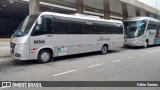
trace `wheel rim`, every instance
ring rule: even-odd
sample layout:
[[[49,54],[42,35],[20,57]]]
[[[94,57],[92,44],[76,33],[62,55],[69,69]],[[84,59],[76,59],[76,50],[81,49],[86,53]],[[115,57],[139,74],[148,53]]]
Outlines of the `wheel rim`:
[[[43,62],[47,62],[50,58],[50,57],[49,53],[45,52],[41,54],[41,59]]]
[[[103,53],[105,53],[107,52],[107,47],[103,47],[103,51],[102,49]]]

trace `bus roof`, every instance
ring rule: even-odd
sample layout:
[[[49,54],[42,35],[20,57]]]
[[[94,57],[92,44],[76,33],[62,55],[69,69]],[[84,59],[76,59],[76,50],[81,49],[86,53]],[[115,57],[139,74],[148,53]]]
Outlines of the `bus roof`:
[[[78,19],[91,20],[100,21],[108,23],[114,23],[119,24],[123,24],[122,21],[116,20],[108,20],[99,18],[96,16],[83,15],[79,14],[63,14],[52,12],[41,12],[40,16],[43,15],[50,15],[63,17],[74,18]]]
[[[131,18],[124,21],[136,21],[145,20],[149,20],[157,22],[160,22],[160,20],[152,18],[153,17],[133,17],[135,18]]]

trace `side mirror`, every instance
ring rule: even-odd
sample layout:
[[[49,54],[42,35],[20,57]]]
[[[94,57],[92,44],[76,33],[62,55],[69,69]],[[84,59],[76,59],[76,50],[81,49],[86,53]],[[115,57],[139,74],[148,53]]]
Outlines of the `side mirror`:
[[[42,17],[39,17],[37,20],[37,24],[40,25],[42,24]]]

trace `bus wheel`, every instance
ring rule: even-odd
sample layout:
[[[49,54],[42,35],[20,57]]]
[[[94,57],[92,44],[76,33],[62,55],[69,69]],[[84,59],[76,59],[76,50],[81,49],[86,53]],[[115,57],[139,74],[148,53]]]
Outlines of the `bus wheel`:
[[[108,46],[107,45],[103,45],[102,49],[101,50],[101,54],[107,54],[108,52]]]
[[[146,48],[148,47],[148,41],[146,40],[143,47]]]
[[[47,63],[51,61],[52,60],[52,56],[50,51],[46,50],[41,50],[38,55],[38,62],[41,63]]]

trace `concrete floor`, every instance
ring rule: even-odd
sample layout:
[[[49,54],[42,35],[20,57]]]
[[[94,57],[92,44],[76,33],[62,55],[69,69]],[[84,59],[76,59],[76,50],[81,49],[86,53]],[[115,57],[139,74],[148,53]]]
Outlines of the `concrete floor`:
[[[39,64],[35,61],[21,61],[10,58],[5,58],[6,62],[0,62],[0,81],[8,81],[6,80],[13,81],[160,81],[160,71],[159,69],[160,61],[159,57],[160,53],[160,46],[152,46],[146,49],[138,48],[133,48],[127,49],[121,48],[115,51],[111,51],[107,54],[105,55],[101,55],[98,53],[91,53],[78,55],[63,57],[57,58],[56,57],[54,62],[52,62],[45,64]],[[59,90],[82,90],[80,89],[89,90],[160,90],[160,88],[77,88],[67,88],[63,87],[65,88],[30,88],[28,89],[35,90],[52,90],[50,89]],[[6,88],[6,90],[22,90],[22,88]]]
[[[8,57],[8,56],[10,56],[10,44],[9,41],[3,41],[3,42],[2,41],[0,42],[0,57],[6,57],[6,56]],[[0,58],[0,59],[2,59]],[[1,61],[1,60],[0,61]]]

